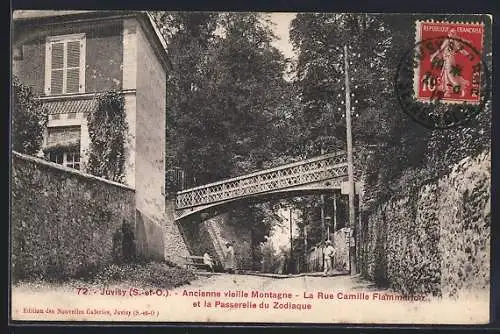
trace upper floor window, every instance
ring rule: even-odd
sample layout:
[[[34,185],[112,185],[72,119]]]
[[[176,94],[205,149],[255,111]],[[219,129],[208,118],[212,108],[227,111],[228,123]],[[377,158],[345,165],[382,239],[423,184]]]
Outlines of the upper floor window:
[[[85,34],[71,34],[73,35],[53,36],[47,38],[46,47],[45,78],[45,91],[46,95],[51,95],[73,93],[83,93],[85,90],[85,49],[86,43]]]

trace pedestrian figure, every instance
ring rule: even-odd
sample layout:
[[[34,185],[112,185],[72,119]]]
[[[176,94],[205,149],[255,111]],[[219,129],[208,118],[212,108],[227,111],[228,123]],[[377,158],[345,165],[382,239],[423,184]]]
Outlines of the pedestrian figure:
[[[286,267],[287,259],[286,255],[282,253],[279,260],[278,274],[284,274],[285,272]]]
[[[225,271],[229,273],[234,273],[235,267],[235,254],[234,249],[231,243],[227,241],[226,246],[225,265]]]
[[[206,252],[205,252],[203,256],[203,263],[209,267],[212,272],[214,272],[214,262],[210,255]]]
[[[333,273],[333,265],[335,253],[335,249],[333,246],[331,241],[327,239],[326,243],[325,252],[325,264],[323,276],[326,276],[332,273]]]

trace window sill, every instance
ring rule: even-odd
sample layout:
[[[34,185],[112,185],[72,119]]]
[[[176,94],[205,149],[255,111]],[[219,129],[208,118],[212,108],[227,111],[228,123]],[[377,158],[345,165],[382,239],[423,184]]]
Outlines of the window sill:
[[[91,99],[98,95],[99,94],[104,92],[106,91],[99,92],[77,93],[60,94],[54,95],[47,95],[39,96],[38,99],[42,101],[55,101],[59,100],[80,99]],[[132,94],[136,93],[136,89],[127,89],[125,90],[120,90],[121,93],[126,94]]]

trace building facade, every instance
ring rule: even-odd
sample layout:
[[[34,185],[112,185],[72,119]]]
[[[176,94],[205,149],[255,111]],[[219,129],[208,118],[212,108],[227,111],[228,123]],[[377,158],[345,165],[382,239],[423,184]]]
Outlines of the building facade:
[[[41,155],[50,160],[68,167],[85,171],[90,143],[86,115],[97,106],[96,95],[109,91],[117,91],[124,95],[126,118],[128,129],[125,151],[124,183],[135,189],[137,214],[141,216],[141,220],[160,225],[164,219],[165,209],[165,149],[166,93],[167,77],[170,66],[163,39],[150,16],[146,12],[126,11],[30,11],[20,10],[13,13],[12,64],[13,74],[17,76],[23,84],[30,86],[48,111],[49,116]],[[159,236],[147,241],[151,253],[163,258],[163,241]],[[156,228],[143,228],[148,232]]]

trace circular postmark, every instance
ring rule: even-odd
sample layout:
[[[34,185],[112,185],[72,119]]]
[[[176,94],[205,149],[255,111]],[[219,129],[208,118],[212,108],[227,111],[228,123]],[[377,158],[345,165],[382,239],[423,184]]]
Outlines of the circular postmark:
[[[425,127],[432,129],[447,129],[467,124],[479,114],[484,108],[489,96],[490,81],[489,72],[485,61],[477,48],[467,40],[456,37],[452,32],[446,35],[421,40],[405,53],[398,66],[395,78],[395,93],[403,111],[415,121]]]

